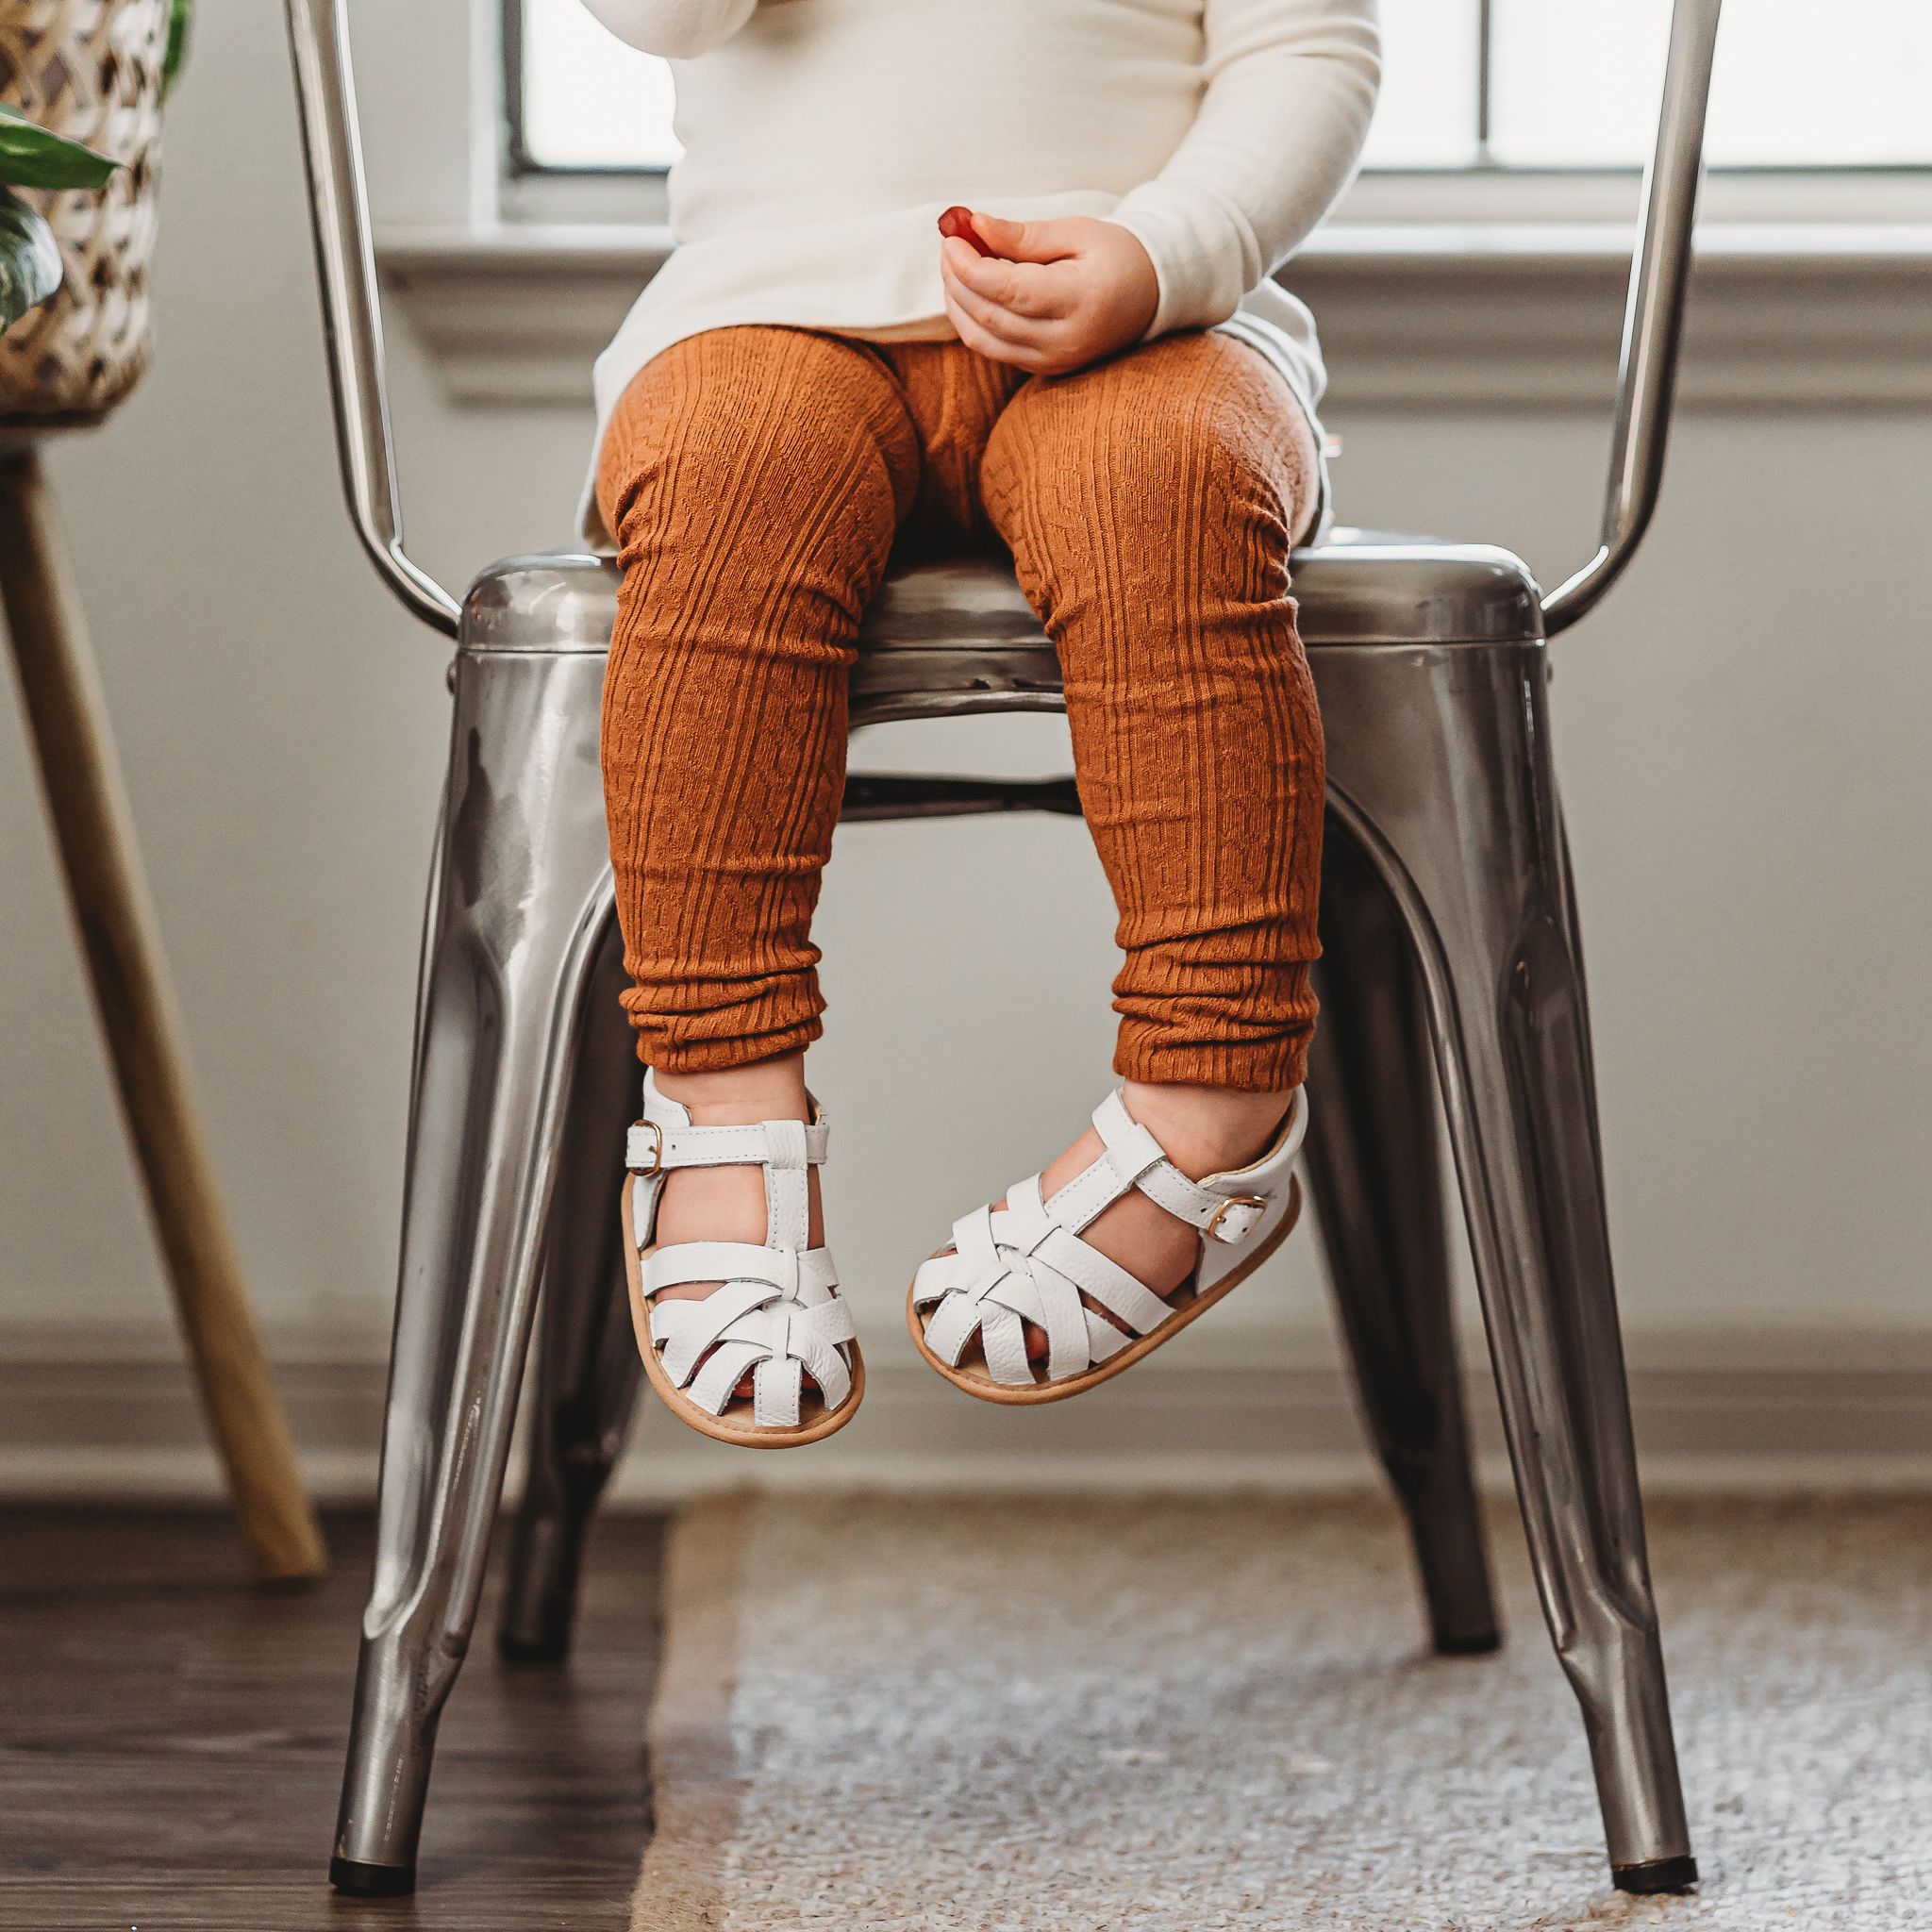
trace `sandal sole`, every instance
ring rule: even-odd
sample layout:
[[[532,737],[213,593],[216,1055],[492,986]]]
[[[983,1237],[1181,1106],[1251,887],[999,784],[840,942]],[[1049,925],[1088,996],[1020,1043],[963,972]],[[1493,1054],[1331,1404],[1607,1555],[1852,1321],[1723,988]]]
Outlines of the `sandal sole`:
[[[625,1239],[625,1261],[634,1329],[648,1381],[676,1418],[700,1434],[739,1446],[771,1449],[803,1446],[827,1438],[844,1426],[857,1411],[866,1391],[863,1360],[857,1340],[849,1343],[852,1385],[846,1400],[836,1410],[824,1411],[822,1395],[808,1391],[801,1394],[801,1418],[815,1405],[821,1411],[817,1418],[790,1427],[771,1427],[733,1423],[726,1416],[714,1416],[689,1401],[662,1372],[658,1351],[651,1335],[641,1279],[641,1255],[635,1238],[630,1177],[626,1175],[621,1193],[620,1216]],[[750,1409],[750,1398],[734,1398],[734,1404]]]
[[[908,1287],[906,1316],[913,1343],[925,1362],[953,1386],[978,1399],[1005,1406],[1028,1406],[1066,1399],[1088,1391],[1136,1364],[1227,1295],[1276,1252],[1297,1225],[1304,1202],[1299,1176],[1291,1179],[1289,1205],[1280,1226],[1257,1250],[1212,1289],[1176,1307],[1174,1314],[1147,1335],[1136,1339],[1104,1364],[1058,1381],[1021,1386],[1004,1384],[948,1366],[926,1346],[918,1310]]]

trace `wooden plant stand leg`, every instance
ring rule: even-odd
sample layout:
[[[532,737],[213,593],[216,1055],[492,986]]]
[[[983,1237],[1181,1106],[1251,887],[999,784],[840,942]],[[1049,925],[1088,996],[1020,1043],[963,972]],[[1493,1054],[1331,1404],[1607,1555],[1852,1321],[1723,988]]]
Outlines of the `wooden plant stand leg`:
[[[0,591],[53,827],[125,1112],[187,1342],[254,1569],[264,1581],[320,1575],[327,1559],[252,1311],[189,1086],[181,1033],[82,615],[37,454],[30,445],[0,449]]]

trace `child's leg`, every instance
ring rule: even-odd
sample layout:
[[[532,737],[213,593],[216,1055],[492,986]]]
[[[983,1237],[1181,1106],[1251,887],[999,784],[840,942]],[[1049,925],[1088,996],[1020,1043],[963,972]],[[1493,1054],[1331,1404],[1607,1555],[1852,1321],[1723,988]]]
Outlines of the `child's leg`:
[[[1178,1166],[1198,1176],[1242,1164],[1260,1151],[1302,1079],[1316,1008],[1308,979],[1316,941],[1324,775],[1322,726],[1289,592],[1289,552],[1314,503],[1318,455],[1306,415],[1257,351],[1224,335],[1192,333],[1166,339],[1066,377],[1030,380],[1005,409],[980,471],[987,509],[1060,654],[1084,811],[1117,901],[1124,964],[1113,990],[1121,1022],[1116,1060],[1130,1112],[1151,1128]],[[1161,1292],[1180,1285],[1199,1246],[1195,1231],[1132,1191],[1096,1224],[1087,1238]],[[1099,1154],[1091,1132],[1046,1171],[1049,1191]]]
[[[599,504],[621,546],[624,578],[604,696],[602,752],[619,913],[632,984],[624,1000],[661,1089],[709,1125],[806,1116],[803,1050],[820,1033],[822,1007],[809,928],[841,802],[845,763],[847,678],[859,620],[917,488],[921,457],[915,430],[891,372],[877,357],[827,335],[748,326],[705,333],[665,350],[636,377],[609,425],[600,466]],[[682,1169],[666,1180],[658,1238],[762,1241],[765,1205],[757,1169]],[[662,1292],[686,1298],[709,1291],[703,1283]]]

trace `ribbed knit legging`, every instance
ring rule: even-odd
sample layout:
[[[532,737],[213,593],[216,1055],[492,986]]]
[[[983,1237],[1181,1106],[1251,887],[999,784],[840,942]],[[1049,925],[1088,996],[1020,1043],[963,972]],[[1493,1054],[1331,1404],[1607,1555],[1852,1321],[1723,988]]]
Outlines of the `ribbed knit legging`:
[[[1003,545],[1060,658],[1082,807],[1119,908],[1116,1071],[1131,1079],[1280,1091],[1301,1082],[1311,1027],[1324,775],[1322,729],[1289,591],[1289,554],[1316,490],[1316,453],[1307,417],[1257,350],[1224,334],[1192,332],[1161,339],[1065,377],[1032,377],[955,342],[874,344],[817,331],[748,325],[700,333],[658,355],[634,379],[609,425],[599,469],[599,505],[620,545],[625,578],[604,698],[602,757],[632,1016],[644,1062],[667,1071],[720,1070],[799,1050],[820,1035],[823,1008],[809,927],[841,803],[846,755],[847,681],[861,615],[898,541],[902,557]],[[1024,922],[1024,905],[1004,905],[997,919]]]

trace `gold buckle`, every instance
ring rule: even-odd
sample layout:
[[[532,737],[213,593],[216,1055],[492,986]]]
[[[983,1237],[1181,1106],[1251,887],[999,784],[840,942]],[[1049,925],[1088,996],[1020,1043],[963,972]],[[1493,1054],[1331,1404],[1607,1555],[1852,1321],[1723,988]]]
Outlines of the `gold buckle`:
[[[658,1123],[641,1120],[633,1124],[635,1128],[647,1129],[654,1135],[654,1141],[651,1166],[645,1169],[631,1169],[633,1174],[645,1178],[656,1177],[662,1172],[663,1145],[663,1132]]]
[[[1224,1198],[1215,1209],[1205,1230],[1206,1235],[1211,1240],[1224,1240],[1219,1231],[1223,1217],[1228,1209],[1238,1207],[1249,1207],[1265,1213],[1268,1203],[1260,1196],[1233,1196]],[[1224,1238],[1230,1241],[1243,1238],[1238,1235]]]

